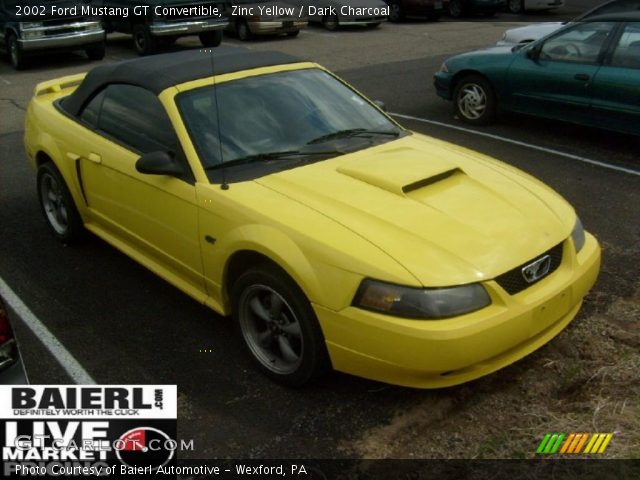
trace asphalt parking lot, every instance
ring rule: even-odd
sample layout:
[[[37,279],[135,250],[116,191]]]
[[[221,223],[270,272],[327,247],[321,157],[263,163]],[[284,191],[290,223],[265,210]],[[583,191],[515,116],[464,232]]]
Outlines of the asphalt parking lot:
[[[499,20],[425,23],[413,21],[366,31],[355,28],[334,33],[311,27],[294,40],[268,39],[242,45],[258,50],[280,50],[319,62],[339,74],[367,96],[383,100],[399,122],[413,130],[472,148],[525,170],[559,191],[578,211],[586,227],[600,239],[604,256],[601,277],[575,322],[553,342],[517,364],[468,385],[439,391],[418,391],[371,382],[336,373],[309,388],[294,391],[275,385],[254,371],[235,336],[231,325],[95,237],[75,248],[63,248],[50,236],[37,204],[34,173],[26,165],[22,143],[24,111],[36,82],[87,70],[95,64],[79,56],[67,55],[44,58],[28,71],[15,73],[5,61],[0,64],[0,276],[99,384],[178,384],[180,437],[194,439],[196,450],[182,456],[195,458],[240,457],[330,458],[335,457],[494,457],[531,456],[542,432],[561,429],[619,432],[619,441],[611,443],[609,457],[637,456],[640,450],[638,426],[640,283],[634,267],[640,264],[640,139],[576,126],[516,116],[503,117],[497,125],[472,131],[452,117],[451,106],[434,95],[432,76],[446,56],[495,43],[505,29],[532,18],[503,15]],[[16,326],[32,383],[66,383],[72,381],[24,324]],[[135,56],[126,36],[115,36],[109,39],[106,62]],[[239,45],[237,39],[225,38],[225,43]],[[197,44],[181,40],[178,48]],[[482,445],[474,445],[474,438],[486,438]],[[514,442],[506,448],[505,435]]]

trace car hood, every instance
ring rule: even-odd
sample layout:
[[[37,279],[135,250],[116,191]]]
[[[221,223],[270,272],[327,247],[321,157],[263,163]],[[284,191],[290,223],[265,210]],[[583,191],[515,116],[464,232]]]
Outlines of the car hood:
[[[440,286],[470,283],[492,278],[517,266],[556,245],[569,236],[575,217],[573,210],[561,197],[536,180],[517,170],[487,157],[434,139],[415,134],[395,141],[329,160],[281,172],[260,178],[256,182],[330,218],[379,247],[415,276],[416,280],[425,286]]]
[[[517,44],[523,42],[529,42],[537,40],[547,35],[556,31],[565,24],[561,22],[544,22],[511,29],[507,30],[500,43],[504,43]]]

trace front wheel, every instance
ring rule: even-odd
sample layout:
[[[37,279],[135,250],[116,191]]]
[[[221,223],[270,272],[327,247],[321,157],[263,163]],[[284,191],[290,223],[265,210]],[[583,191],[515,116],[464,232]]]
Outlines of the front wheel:
[[[334,16],[324,16],[322,22],[324,28],[330,31],[336,31],[339,27],[339,22],[338,17]]]
[[[523,13],[525,9],[524,6],[524,0],[508,0],[507,3],[507,8],[510,13],[514,14],[518,14]]]
[[[215,30],[213,31],[200,33],[199,36],[200,41],[204,47],[211,48],[217,47],[221,44],[223,36],[222,30]]]
[[[260,370],[275,381],[293,387],[303,386],[327,371],[330,365],[323,335],[314,312],[309,301],[294,281],[285,273],[278,268],[269,264],[262,264],[243,273],[233,285],[231,294],[235,323],[240,333],[247,351]]]
[[[77,243],[84,235],[84,226],[71,195],[61,174],[53,163],[49,162],[38,167],[37,178],[38,196],[43,213],[52,232],[59,241],[64,244],[70,244]]]
[[[7,35],[7,48],[9,53],[10,59],[12,65],[15,70],[21,70],[25,69],[28,65],[26,57],[22,50],[20,46],[17,38],[15,34],[11,33]]]
[[[493,89],[489,82],[483,77],[479,75],[467,75],[460,80],[455,87],[453,96],[454,104],[454,109],[457,115],[464,121],[471,124],[480,125],[488,124],[495,120],[497,103]]]
[[[449,3],[449,14],[454,18],[461,18],[464,12],[464,7],[462,1],[463,0],[450,0]]]
[[[157,40],[151,33],[147,25],[143,24],[136,24],[133,28],[133,35],[134,45],[137,52],[141,56],[153,54],[157,51]]]
[[[247,22],[243,20],[243,21],[238,22],[236,29],[238,36],[238,38],[242,41],[247,41],[252,39],[253,35]]]

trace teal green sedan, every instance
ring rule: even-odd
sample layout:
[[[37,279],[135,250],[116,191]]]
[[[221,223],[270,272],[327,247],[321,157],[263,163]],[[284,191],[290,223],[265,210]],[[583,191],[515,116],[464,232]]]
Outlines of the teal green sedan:
[[[595,17],[584,23],[574,23],[544,38],[529,44],[513,47],[495,47],[454,56],[446,60],[435,75],[434,82],[438,95],[452,102],[457,116],[470,124],[482,125],[493,122],[500,111],[515,112],[555,119],[632,134],[640,135],[640,12]]]

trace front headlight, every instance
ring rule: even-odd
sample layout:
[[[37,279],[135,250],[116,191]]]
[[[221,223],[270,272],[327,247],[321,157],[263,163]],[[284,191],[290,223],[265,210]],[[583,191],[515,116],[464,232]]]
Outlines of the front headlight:
[[[22,30],[42,27],[43,26],[43,22],[19,22],[20,29]]]
[[[579,217],[577,217],[571,236],[575,247],[576,253],[580,251],[583,247],[585,243],[585,233],[584,228],[581,221]]]
[[[353,305],[361,308],[395,316],[416,319],[440,319],[465,314],[488,306],[491,302],[490,298],[483,286],[477,283],[454,287],[426,289],[400,286],[367,279],[365,279],[360,286],[354,298]]]

